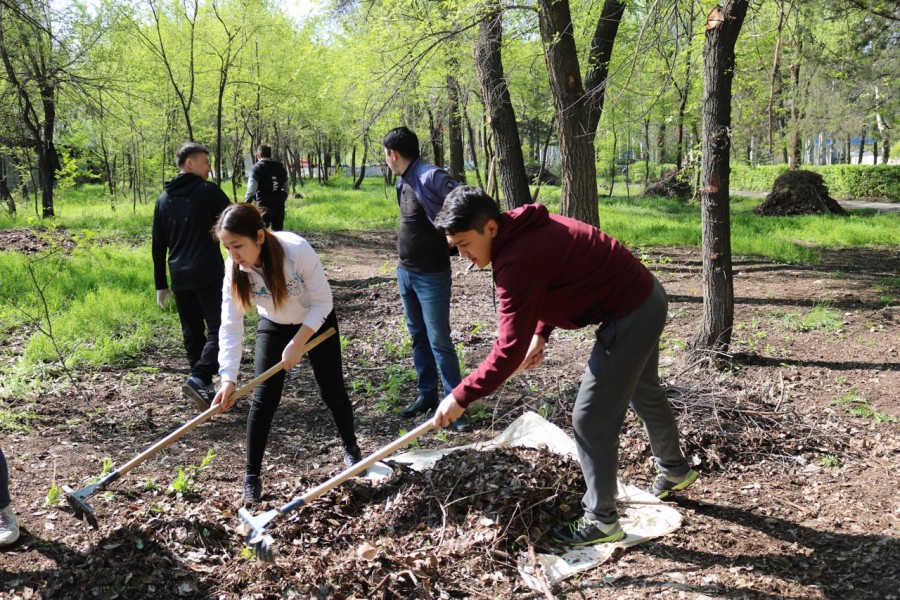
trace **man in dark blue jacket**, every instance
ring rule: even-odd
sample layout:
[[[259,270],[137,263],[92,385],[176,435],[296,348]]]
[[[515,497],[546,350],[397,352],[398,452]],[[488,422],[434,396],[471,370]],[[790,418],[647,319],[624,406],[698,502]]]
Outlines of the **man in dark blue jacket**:
[[[219,215],[231,203],[225,193],[214,183],[207,181],[210,169],[209,151],[199,143],[189,142],[179,147],[174,158],[181,173],[165,184],[155,206],[152,234],[152,253],[157,300],[160,308],[165,308],[166,298],[173,293],[181,324],[184,343],[191,368],[191,375],[183,385],[182,390],[203,411],[210,405],[212,379],[218,368],[218,331],[220,324],[224,262],[218,243],[210,233]],[[166,263],[171,277],[171,292],[166,276]]]
[[[439,398],[438,369],[445,395],[460,383],[461,377],[458,358],[450,336],[451,276],[449,246],[444,236],[435,230],[432,221],[442,207],[445,196],[458,185],[446,171],[424,161],[420,156],[419,142],[416,134],[404,126],[390,130],[383,138],[385,158],[390,169],[397,177],[397,197],[400,210],[400,225],[397,244],[399,258],[397,276],[407,327],[412,339],[413,360],[417,375],[418,398],[400,414],[409,418],[437,408]],[[466,431],[471,427],[464,415],[451,424],[457,431]]]
[[[257,205],[263,210],[263,222],[274,231],[283,231],[287,193],[287,171],[282,163],[272,158],[272,147],[265,143],[258,146],[256,156],[258,162],[250,169],[247,178],[247,188],[245,196],[245,202],[256,201]]]

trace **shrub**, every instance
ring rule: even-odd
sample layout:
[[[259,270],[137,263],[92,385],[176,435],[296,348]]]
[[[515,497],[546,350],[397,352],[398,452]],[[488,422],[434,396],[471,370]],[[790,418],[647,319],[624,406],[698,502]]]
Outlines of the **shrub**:
[[[803,165],[803,169],[821,174],[832,197],[839,199],[863,199],[900,202],[900,166],[894,165],[823,165],[819,166]],[[732,165],[730,189],[770,193],[774,180],[788,170],[787,164],[751,167],[740,165]]]

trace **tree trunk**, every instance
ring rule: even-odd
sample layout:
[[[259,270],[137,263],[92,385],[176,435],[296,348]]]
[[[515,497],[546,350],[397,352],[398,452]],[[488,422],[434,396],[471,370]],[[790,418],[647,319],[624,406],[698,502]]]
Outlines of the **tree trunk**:
[[[692,343],[693,351],[727,352],[731,337],[734,313],[734,294],[732,274],[729,201],[731,113],[732,86],[735,67],[734,48],[747,11],[749,0],[727,0],[723,9],[715,8],[708,13],[704,49],[704,90],[702,104],[702,185],[700,189],[701,203],[703,282],[703,313],[701,325]]]
[[[441,167],[445,166],[443,147],[443,136],[439,120],[435,119],[434,114],[429,105],[424,106],[428,117],[430,140],[433,157],[433,164]]]
[[[15,217],[17,210],[14,198],[8,184],[7,165],[7,159],[0,153],[0,199],[6,203],[9,215]]]
[[[684,161],[685,148],[684,139],[684,125],[686,108],[689,97],[691,83],[693,79],[692,66],[693,66],[690,42],[693,32],[692,30],[694,18],[694,3],[692,0],[689,4],[689,10],[684,33],[687,37],[688,41],[685,52],[685,63],[684,80],[681,87],[675,86],[679,91],[679,104],[677,116],[676,131],[676,169],[680,170],[685,166]]]
[[[863,162],[864,153],[867,130],[866,126],[863,126],[862,131],[860,137],[860,142],[858,154],[858,160],[857,164],[861,165]]]
[[[368,147],[369,146],[367,132],[363,137],[363,151],[359,175],[353,185],[353,189],[359,190],[360,189],[366,174],[366,167]],[[355,152],[355,145],[354,150]]]
[[[449,147],[449,174],[460,183],[466,183],[466,178],[464,162],[464,148],[459,97],[459,87],[456,78],[452,75],[448,75],[447,80],[449,119],[448,127]],[[452,60],[451,67],[456,62]]]
[[[350,171],[351,179],[354,180],[356,179],[356,151],[357,149],[356,144],[353,144],[351,152],[351,163],[350,165],[351,169]]]
[[[499,3],[493,3],[492,10],[481,21],[475,45],[474,56],[476,71],[482,91],[496,148],[497,168],[502,189],[504,206],[509,210],[530,202],[530,194],[518,128],[502,64],[501,51],[502,15]]]
[[[484,185],[479,169],[477,156],[475,134],[474,129],[470,121],[464,105],[463,114],[464,121],[467,131],[467,136],[470,156],[473,164],[473,168],[476,178],[477,186],[483,189]]]
[[[797,62],[791,65],[790,69],[793,86],[793,96],[791,108],[791,149],[789,155],[789,170],[795,170],[800,168],[802,153],[800,145],[800,122],[799,99],[800,66],[798,57]]]
[[[43,126],[43,137],[39,153],[39,161],[41,172],[42,194],[42,217],[47,218],[55,216],[53,195],[56,176],[56,170],[60,168],[58,156],[53,143],[55,126],[55,117],[56,107],[54,94],[55,90],[52,86],[43,86],[40,92],[44,113]]]
[[[599,226],[596,162],[594,143],[597,125],[602,112],[609,62],[624,4],[611,0],[605,2],[591,42],[589,69],[586,78],[588,96],[583,85],[573,33],[574,29],[568,0],[539,0],[539,22],[541,35],[545,48],[544,54],[557,116],[557,136],[560,150],[562,178],[560,213],[595,226]]]
[[[547,130],[541,152],[540,153],[540,164],[538,172],[537,181],[535,184],[535,189],[531,197],[531,202],[533,203],[537,202],[544,175],[546,171],[546,167],[549,144],[552,137],[552,133],[555,128],[555,124],[552,120],[547,129]]]

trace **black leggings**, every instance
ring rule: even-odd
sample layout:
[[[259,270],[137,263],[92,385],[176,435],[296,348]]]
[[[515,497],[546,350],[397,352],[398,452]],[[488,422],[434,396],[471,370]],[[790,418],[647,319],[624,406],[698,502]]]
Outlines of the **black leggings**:
[[[344,384],[339,334],[335,333],[303,357],[308,359],[312,368],[320,396],[331,412],[340,437],[344,445],[356,444],[353,410]],[[286,373],[282,370],[255,389],[248,417],[246,471],[248,475],[259,475],[267,441],[274,415],[281,399]],[[258,323],[255,354],[255,377],[263,373],[281,360],[283,350],[302,325],[284,325],[275,323],[263,317]],[[311,339],[330,327],[339,328],[335,313],[331,311],[320,329]]]

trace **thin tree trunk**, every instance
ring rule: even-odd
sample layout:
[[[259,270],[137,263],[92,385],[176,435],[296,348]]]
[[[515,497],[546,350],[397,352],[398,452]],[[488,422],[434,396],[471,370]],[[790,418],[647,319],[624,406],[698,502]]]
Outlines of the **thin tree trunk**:
[[[354,189],[358,190],[360,189],[366,174],[366,164],[368,156],[368,149],[369,145],[368,140],[368,134],[366,133],[363,137],[363,151],[360,169],[359,176],[355,181],[353,187]],[[354,150],[355,152],[355,145]]]
[[[864,125],[861,132],[860,137],[860,142],[858,154],[858,159],[857,164],[862,165],[863,161],[867,131],[866,125]]]
[[[531,197],[531,202],[533,203],[537,202],[544,174],[546,171],[546,167],[549,144],[555,127],[555,116],[548,126],[547,131],[541,153],[541,160],[535,189]]]
[[[503,202],[507,210],[515,208],[529,202],[531,197],[525,170],[520,138],[517,124],[502,63],[501,51],[502,15],[499,2],[493,2],[491,11],[485,15],[480,24],[475,46],[474,57],[476,69],[489,119],[496,150],[495,156],[497,160],[496,167],[503,192]],[[487,186],[491,188],[491,177]]]
[[[449,106],[448,136],[449,140],[449,174],[456,180],[462,183],[466,183],[466,176],[464,162],[464,146],[462,130],[462,124],[458,82],[455,76],[448,74],[447,83]],[[452,69],[456,68],[456,61],[452,60],[450,65]]]
[[[700,189],[701,203],[703,282],[703,312],[701,325],[692,343],[693,351],[726,352],[730,344],[734,313],[734,298],[730,228],[730,188],[731,104],[735,62],[734,49],[748,8],[749,0],[727,0],[723,8],[715,7],[708,13],[704,49],[704,90],[702,104],[702,185]]]
[[[482,177],[479,170],[476,147],[475,133],[464,105],[463,112],[464,123],[467,130],[467,135],[469,150],[473,165],[473,169],[476,177],[477,186],[483,189],[484,185]]]

